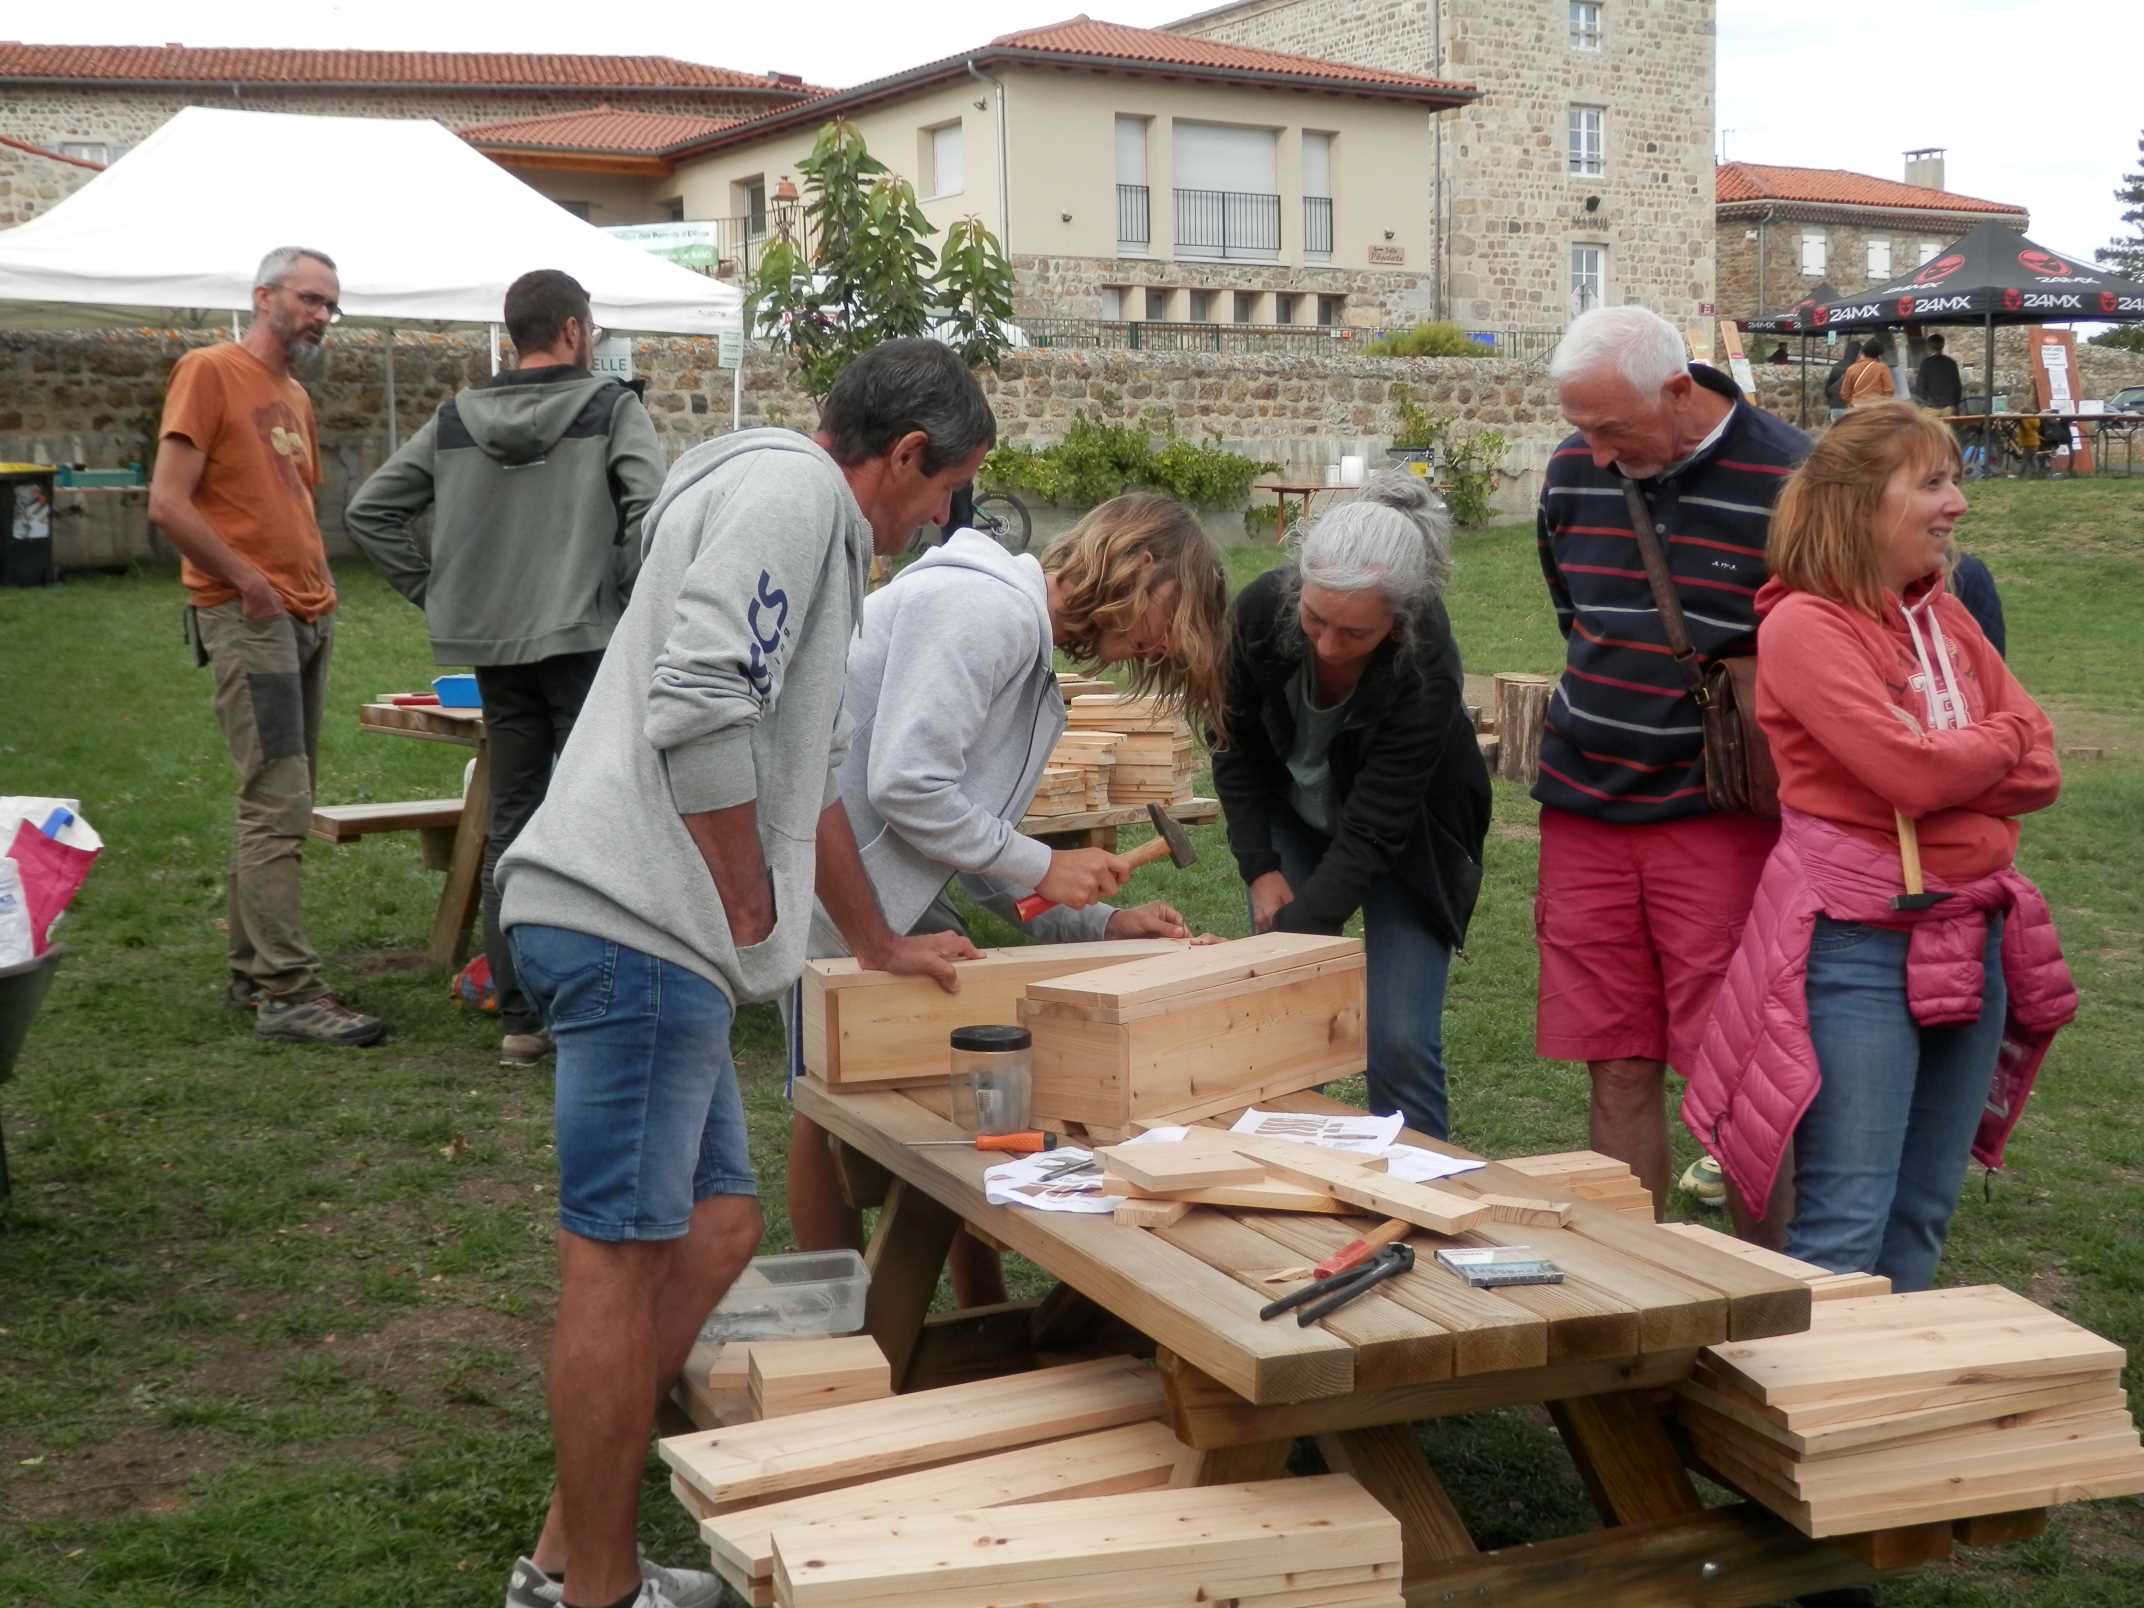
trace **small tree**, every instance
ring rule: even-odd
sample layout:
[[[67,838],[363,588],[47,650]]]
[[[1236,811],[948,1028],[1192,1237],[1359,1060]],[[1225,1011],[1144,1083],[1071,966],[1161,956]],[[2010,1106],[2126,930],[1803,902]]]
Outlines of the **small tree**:
[[[1006,346],[1014,276],[997,240],[972,216],[948,229],[942,256],[926,242],[939,231],[924,217],[913,188],[870,154],[856,124],[840,118],[822,127],[811,153],[800,165],[805,185],[805,244],[794,237],[785,218],[763,253],[746,301],[750,325],[789,350],[810,393],[823,399],[841,369],[858,354],[888,339],[935,334],[953,346],[970,366],[996,366]]]
[[[2144,281],[2144,162],[2140,162],[2139,170],[2125,175],[2114,197],[2126,205],[2122,217],[2131,232],[2127,237],[2117,238],[2095,253],[2100,264],[2128,278]],[[2094,343],[2144,352],[2144,325],[2131,324],[2108,331],[2094,338]],[[2138,139],[2139,156],[2144,159],[2144,135]]]

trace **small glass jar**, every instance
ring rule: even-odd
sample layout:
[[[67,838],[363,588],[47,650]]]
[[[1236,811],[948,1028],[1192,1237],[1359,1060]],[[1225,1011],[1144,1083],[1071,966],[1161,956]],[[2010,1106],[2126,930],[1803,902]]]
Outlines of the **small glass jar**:
[[[955,1028],[950,1035],[951,1064],[950,1095],[951,1120],[965,1133],[984,1135],[1020,1132],[1029,1128],[1031,1112],[1031,1032],[1013,1025],[973,1025]]]

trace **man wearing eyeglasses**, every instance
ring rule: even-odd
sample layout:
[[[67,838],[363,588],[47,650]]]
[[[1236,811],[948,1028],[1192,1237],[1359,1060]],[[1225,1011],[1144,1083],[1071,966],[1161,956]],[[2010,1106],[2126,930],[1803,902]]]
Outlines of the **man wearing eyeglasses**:
[[[638,396],[622,382],[590,373],[598,331],[587,291],[565,272],[545,269],[523,274],[506,291],[502,317],[516,350],[517,366],[453,397],[364,484],[345,512],[346,529],[391,584],[425,611],[437,663],[474,666],[491,750],[491,809],[482,888],[484,942],[500,1010],[500,1064],[532,1067],[552,1049],[537,1012],[519,985],[499,922],[495,867],[544,799],[554,759],[563,749],[627,599],[640,562],[642,516],[662,487],[665,468],[652,423]],[[415,539],[410,522],[427,508],[435,509],[429,547]]]
[[[190,352],[179,359],[169,381],[149,499],[148,516],[179,549],[188,597],[187,632],[197,662],[214,673],[214,707],[240,781],[235,846],[229,881],[227,1004],[253,1013],[256,1037],[339,1046],[369,1045],[386,1036],[386,1022],[350,1008],[329,991],[303,925],[300,894],[301,848],[309,830],[336,598],[315,511],[314,493],[322,478],[313,408],[297,376],[319,370],[327,328],[341,316],[334,260],[313,249],[284,246],[261,260],[252,292],[254,318],[242,339]]]

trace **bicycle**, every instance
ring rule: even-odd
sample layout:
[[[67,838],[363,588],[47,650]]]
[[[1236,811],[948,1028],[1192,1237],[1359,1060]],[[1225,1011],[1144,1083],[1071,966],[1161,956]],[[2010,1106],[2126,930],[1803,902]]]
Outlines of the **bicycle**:
[[[1032,533],[1032,519],[1029,509],[1015,494],[993,490],[975,497],[966,527],[993,539],[1011,555],[1026,552]],[[943,542],[948,528],[925,525],[919,528],[911,539],[907,552],[913,555]]]

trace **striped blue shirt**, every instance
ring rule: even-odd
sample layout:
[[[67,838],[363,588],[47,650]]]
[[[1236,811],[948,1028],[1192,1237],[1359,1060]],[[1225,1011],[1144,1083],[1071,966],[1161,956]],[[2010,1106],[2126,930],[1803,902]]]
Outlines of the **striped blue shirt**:
[[[1557,449],[1548,465],[1537,522],[1539,558],[1567,644],[1566,664],[1550,701],[1533,797],[1543,804],[1612,822],[1636,825],[1704,813],[1701,721],[1684,671],[1675,664],[1636,544],[1618,470],[1596,468],[1582,437],[1574,434]],[[1724,430],[1687,462],[1641,484],[1667,555],[1693,644],[1703,660],[1751,654],[1756,643],[1755,597],[1767,574],[1764,555],[1771,510],[1781,487],[1811,446],[1803,432],[1744,401],[1731,380],[1707,366],[1690,366],[1697,383],[1735,402]]]

